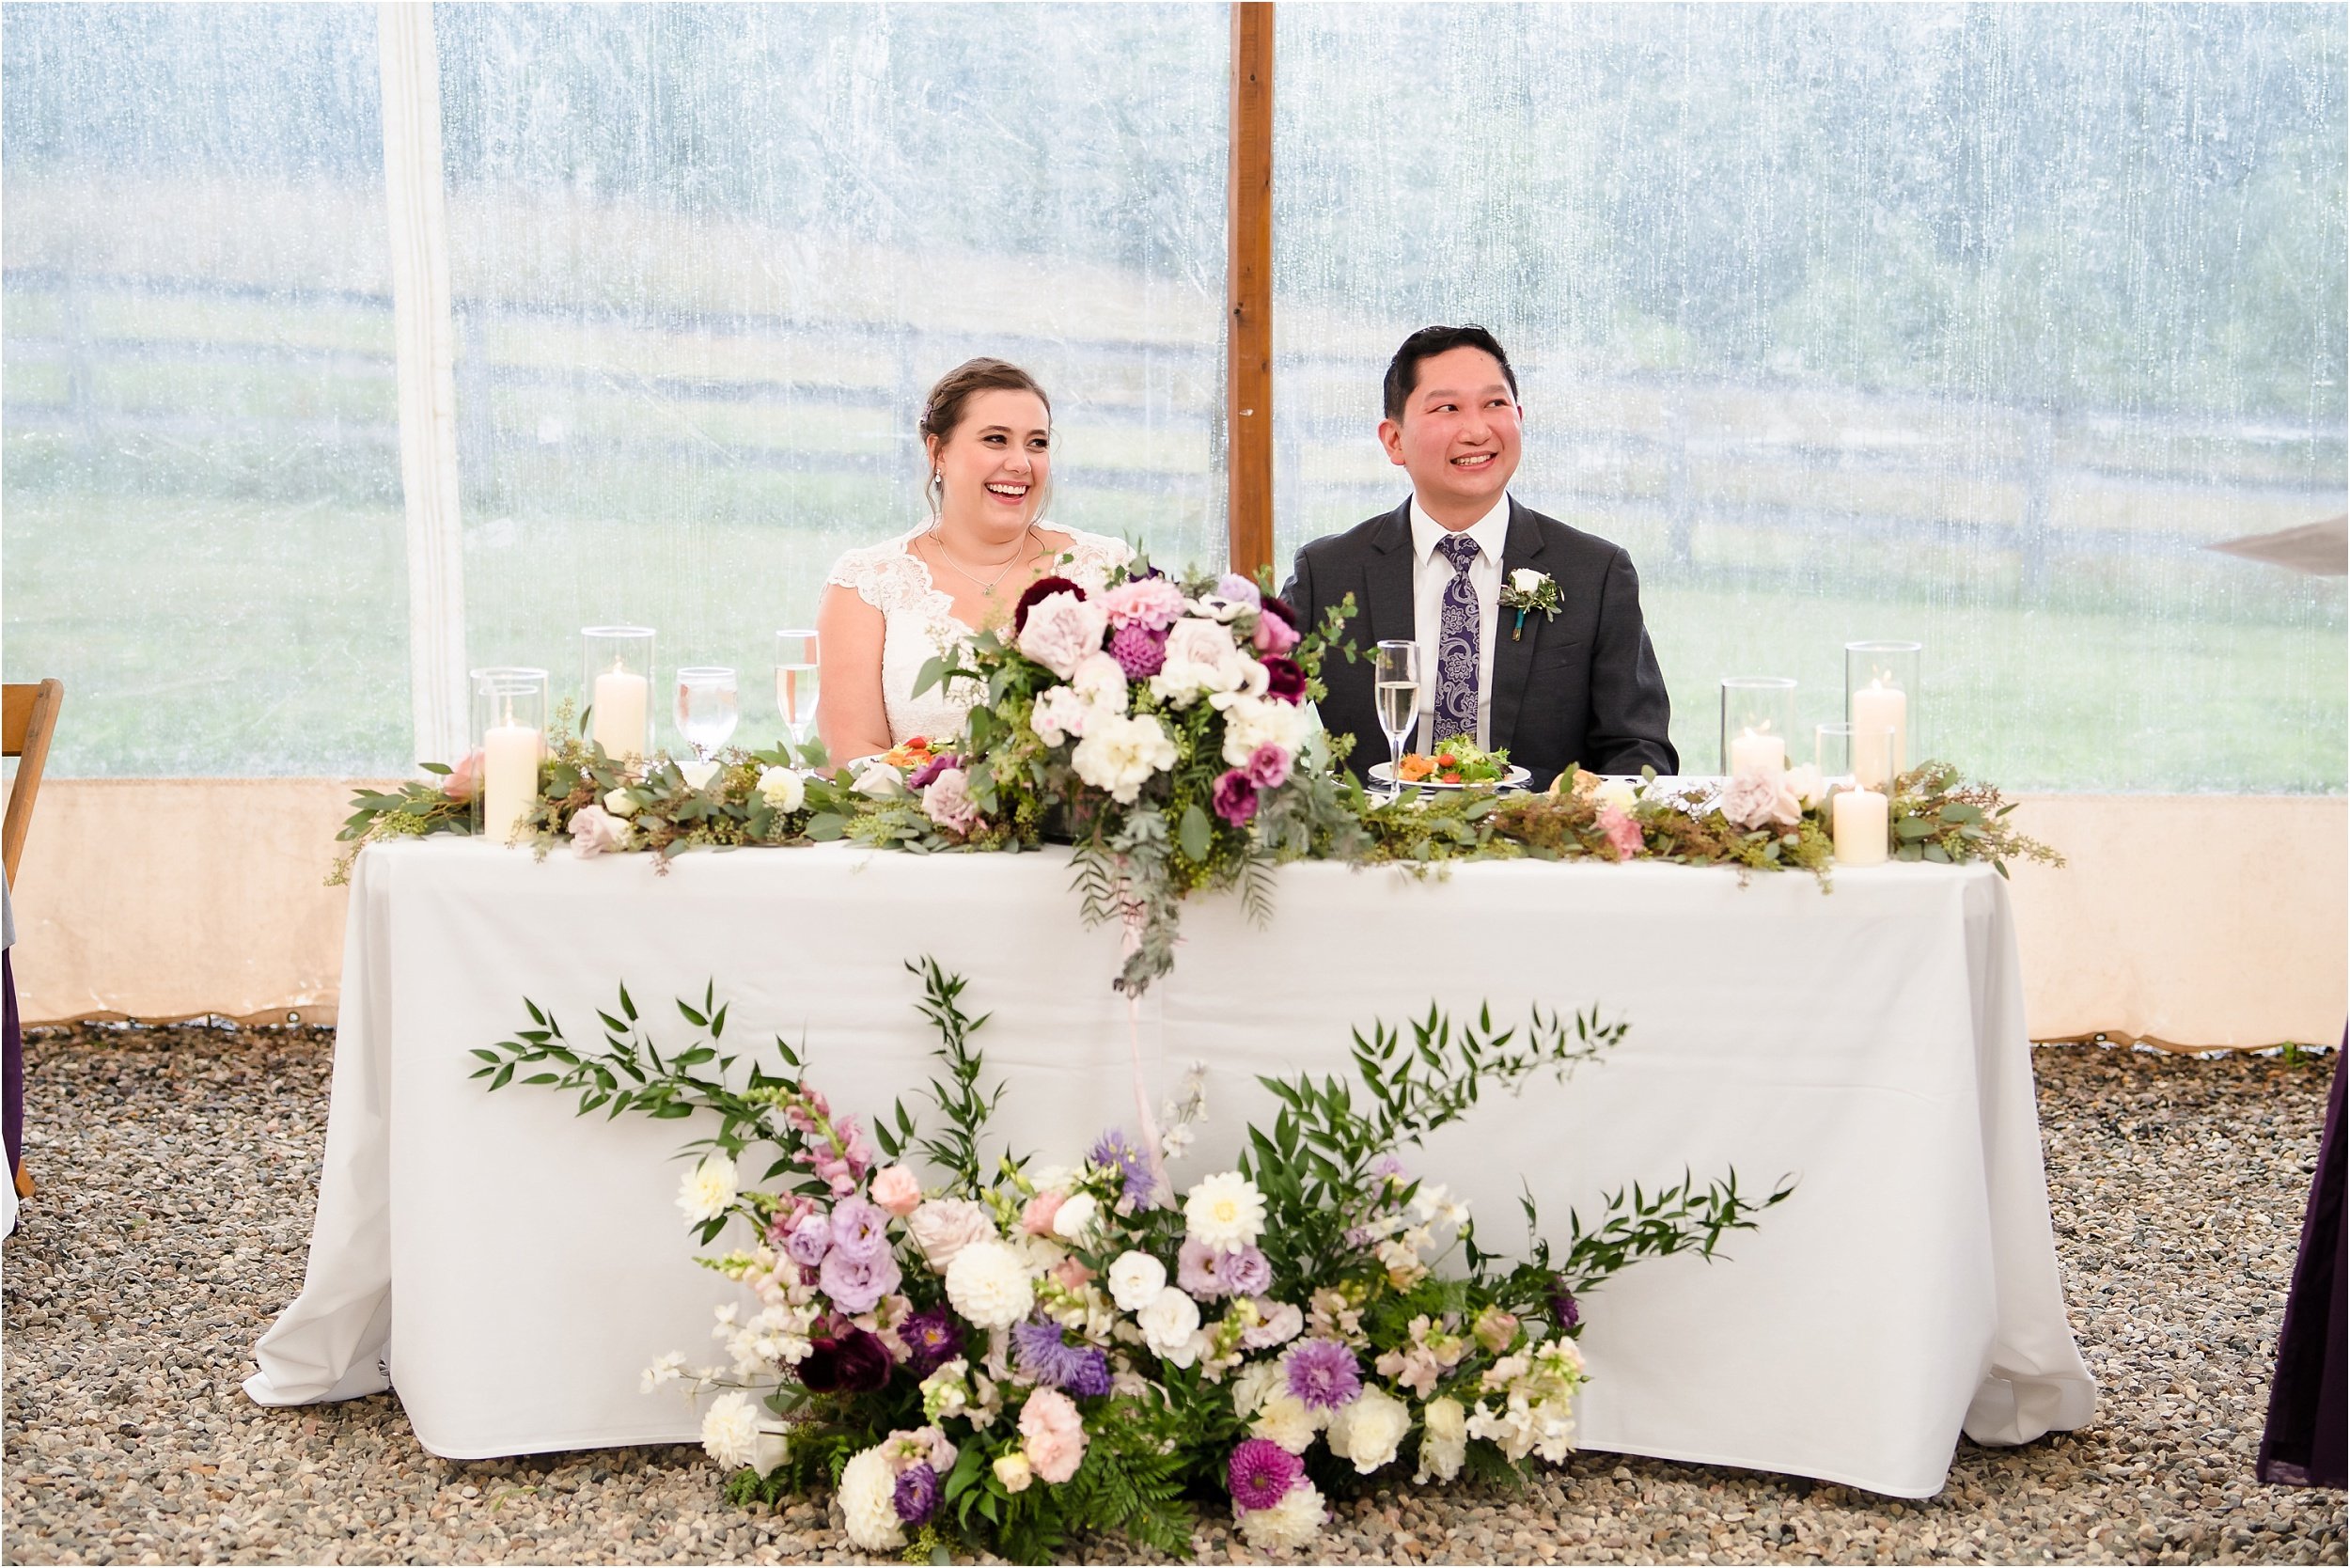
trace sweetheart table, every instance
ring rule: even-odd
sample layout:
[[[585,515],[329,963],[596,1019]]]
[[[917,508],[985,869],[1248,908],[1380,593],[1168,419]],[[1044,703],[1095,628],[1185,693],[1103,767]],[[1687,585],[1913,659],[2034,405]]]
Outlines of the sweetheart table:
[[[1351,1029],[1491,1006],[1496,1023],[1595,1006],[1630,1033],[1601,1060],[1485,1103],[1405,1162],[1470,1202],[1488,1247],[1515,1246],[1524,1189],[1558,1233],[1617,1185],[1736,1173],[1757,1194],[1792,1173],[1796,1192],[1710,1263],[1689,1256],[1635,1265],[1585,1302],[1584,1448],[1800,1474],[1903,1497],[1938,1492],[1959,1438],[2011,1445],[2089,1421],[2096,1395],[2069,1328],[2051,1231],[2013,922],[2005,883],[1987,868],[1898,864],[1813,877],[1647,865],[1477,861],[1440,873],[1300,863],[1280,870],[1270,925],[1252,927],[1233,896],[1190,900],[1175,969],[1130,1013],[1111,988],[1119,933],[1082,926],[1066,853],[922,856],[841,846],[682,855],[662,874],[648,855],[531,858],[476,840],[446,838],[368,847],[354,869],[326,1147],[306,1287],[257,1346],[252,1398],[288,1405],[396,1389],[424,1448],[457,1460],[695,1438],[698,1420],[674,1386],[640,1392],[638,1371],[667,1351],[715,1363],[709,1311],[740,1288],[697,1268],[674,1200],[690,1123],[574,1117],[572,1098],[521,1085],[487,1094],[469,1052],[527,1026],[526,995],[590,1046],[622,980],[665,1049],[696,1036],[667,999],[718,989],[735,1050],[790,1041],[834,1105],[870,1117],[901,1096],[917,1112],[934,1043],[904,962],[927,954],[970,980],[963,1005],[994,1017],[976,1037],[1006,1091],[992,1143],[1065,1162],[1134,1113],[1132,1049],[1162,1096],[1193,1063],[1204,1067],[1209,1118],[1177,1184],[1229,1167],[1246,1121],[1273,1108],[1255,1074],[1347,1069]]]

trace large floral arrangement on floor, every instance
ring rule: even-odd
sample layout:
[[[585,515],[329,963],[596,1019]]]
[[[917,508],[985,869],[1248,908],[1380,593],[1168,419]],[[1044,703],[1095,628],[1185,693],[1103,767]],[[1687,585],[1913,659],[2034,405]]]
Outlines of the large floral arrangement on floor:
[[[1614,1194],[1592,1227],[1571,1215],[1562,1249],[1544,1241],[1530,1200],[1528,1255],[1514,1261],[1481,1248],[1466,1208],[1403,1161],[1428,1134],[1465,1116],[1483,1091],[1570,1072],[1622,1038],[1623,1025],[1537,1011],[1525,1028],[1457,1027],[1436,1011],[1409,1028],[1355,1035],[1352,1077],[1262,1079],[1280,1107],[1234,1166],[1180,1182],[1169,1173],[1205,1113],[1196,1074],[1157,1148],[1115,1128],[1055,1166],[984,1157],[981,1141],[1002,1086],[988,1086],[959,979],[924,961],[922,1011],[939,1030],[941,1073],[928,1090],[944,1126],[927,1137],[902,1104],[870,1128],[831,1105],[781,1040],[779,1074],[721,1052],[727,1011],[711,994],[679,1010],[708,1040],[663,1055],[623,988],[601,1053],[577,1051],[540,1007],[514,1039],[478,1052],[493,1090],[521,1079],[577,1092],[581,1114],[716,1115],[677,1201],[707,1249],[701,1262],[747,1287],[748,1298],[717,1311],[726,1364],[692,1370],[674,1353],[647,1371],[648,1390],[674,1380],[705,1396],[704,1443],[741,1502],[830,1484],[859,1548],[921,1554],[960,1543],[1038,1560],[1073,1531],[1118,1529],[1137,1544],[1187,1553],[1194,1499],[1230,1509],[1241,1536],[1261,1549],[1308,1546],[1334,1495],[1378,1481],[1508,1477],[1572,1451],[1583,1297],[1630,1262],[1716,1246],[1791,1191],[1748,1199],[1734,1177]]]
[[[859,777],[869,802],[850,831],[868,842],[915,849],[1028,847],[1056,833],[1073,841],[1088,920],[1122,919],[1130,935],[1120,987],[1137,993],[1171,966],[1178,902],[1191,890],[1240,886],[1260,917],[1269,907],[1268,868],[1286,859],[1344,852],[1356,827],[1308,702],[1324,695],[1319,666],[1344,607],[1322,629],[1302,626],[1298,612],[1243,575],[1171,577],[1137,557],[1095,595],[1064,577],[1041,578],[1019,599],[1011,624],[928,664],[916,695],[937,683],[971,682],[982,693],[954,747],[906,776],[880,768]]]

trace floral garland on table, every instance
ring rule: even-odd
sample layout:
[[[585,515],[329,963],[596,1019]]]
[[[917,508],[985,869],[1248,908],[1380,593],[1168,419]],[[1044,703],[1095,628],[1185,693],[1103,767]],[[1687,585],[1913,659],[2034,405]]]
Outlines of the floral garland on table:
[[[863,842],[916,850],[1035,847],[1053,830],[1072,838],[1087,921],[1121,920],[1129,936],[1119,988],[1136,995],[1171,967],[1181,898],[1196,889],[1238,887],[1260,921],[1270,913],[1272,866],[1295,858],[1351,855],[1360,835],[1344,788],[1327,772],[1328,746],[1306,704],[1324,695],[1319,667],[1349,607],[1336,607],[1323,629],[1304,628],[1297,611],[1242,575],[1169,577],[1137,556],[1095,597],[1068,578],[1043,577],[1023,593],[1008,631],[983,633],[968,648],[930,661],[916,682],[916,695],[943,682],[974,682],[985,696],[970,712],[958,745],[900,782],[893,769],[869,768],[855,787],[872,799],[849,830]]]
[[[1280,1104],[1271,1127],[1250,1127],[1238,1166],[1198,1178],[1179,1199],[1166,1172],[1205,1114],[1196,1072],[1159,1148],[1113,1128],[1066,1166],[984,1160],[980,1147],[1002,1086],[988,1086],[959,977],[918,964],[942,1070],[927,1091],[946,1125],[926,1137],[901,1103],[869,1131],[830,1105],[780,1039],[781,1074],[720,1052],[727,1012],[712,994],[678,1009],[708,1040],[664,1056],[623,989],[600,1054],[576,1050],[540,1007],[525,1002],[534,1027],[478,1055],[493,1090],[520,1080],[578,1093],[580,1114],[716,1115],[678,1201],[705,1247],[737,1228],[748,1234],[700,1263],[749,1287],[759,1308],[721,1307],[714,1332],[732,1364],[689,1372],[674,1353],[648,1369],[643,1386],[714,1389],[702,1437],[740,1503],[831,1485],[857,1547],[921,1556],[962,1544],[1042,1561],[1072,1532],[1120,1529],[1134,1543],[1183,1556],[1192,1543],[1187,1496],[1228,1497],[1241,1537],[1259,1549],[1303,1548],[1315,1539],[1332,1497],[1381,1477],[1510,1479],[1573,1451],[1572,1398],[1585,1379],[1580,1297],[1637,1260],[1716,1248],[1793,1191],[1787,1181],[1757,1201],[1727,1179],[1612,1194],[1597,1225],[1572,1216],[1563,1251],[1544,1241],[1528,1200],[1529,1254],[1516,1262],[1480,1248],[1465,1208],[1399,1158],[1492,1090],[1569,1073],[1620,1041],[1626,1026],[1535,1011],[1526,1029],[1458,1028],[1435,1010],[1410,1028],[1354,1035],[1352,1077],[1261,1079]],[[744,1155],[765,1162],[759,1186],[738,1184]]]

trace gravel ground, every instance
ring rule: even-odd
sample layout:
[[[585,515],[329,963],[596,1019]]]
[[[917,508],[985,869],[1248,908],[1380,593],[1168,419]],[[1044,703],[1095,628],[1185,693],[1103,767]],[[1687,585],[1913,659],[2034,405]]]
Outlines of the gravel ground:
[[[28,1043],[38,1195],[5,1255],[6,1367],[0,1385],[0,1554],[11,1562],[846,1560],[853,1555],[816,1506],[755,1518],[722,1505],[697,1450],[671,1447],[459,1465],[422,1452],[391,1395],[293,1411],[254,1407],[240,1391],[251,1344],[300,1286],[323,1136],[331,1039],[323,1031],[176,1028],[43,1033]],[[1322,1551],[1339,1560],[1985,1561],[2208,1560],[2342,1562],[2343,1495],[2264,1487],[2250,1474],[2331,1060],[2194,1059],[2076,1045],[2036,1053],[2054,1209],[2073,1321],[2104,1396],[2097,1425],[2013,1450],[1960,1447],[1947,1489],[1934,1500],[1899,1501],[1787,1477],[1589,1454],[1518,1494],[1453,1489],[1380,1491],[1350,1506],[1323,1537]],[[1203,1560],[1246,1560],[1228,1530],[1207,1523],[1195,1542]],[[1121,1560],[1117,1542],[1095,1542],[1093,1560]]]

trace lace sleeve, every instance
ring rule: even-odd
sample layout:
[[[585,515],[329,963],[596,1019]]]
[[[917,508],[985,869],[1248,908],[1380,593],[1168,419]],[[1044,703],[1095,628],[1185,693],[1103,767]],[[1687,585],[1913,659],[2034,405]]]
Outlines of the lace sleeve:
[[[929,586],[913,558],[905,554],[896,540],[882,544],[848,550],[836,560],[825,581],[851,589],[875,610],[886,616],[893,610],[903,612],[919,604]]]

